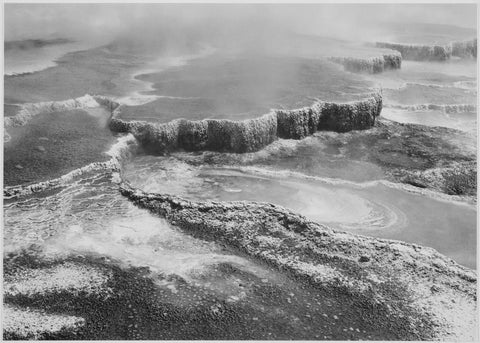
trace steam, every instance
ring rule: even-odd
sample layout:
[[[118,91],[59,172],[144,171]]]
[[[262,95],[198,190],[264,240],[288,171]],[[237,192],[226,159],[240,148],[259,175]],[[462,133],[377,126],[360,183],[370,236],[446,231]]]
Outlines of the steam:
[[[279,46],[286,43],[290,33],[310,34],[345,39],[353,41],[386,38],[385,27],[390,26],[403,31],[409,27],[409,23],[418,22],[436,24],[447,24],[470,28],[473,33],[476,26],[476,11],[475,4],[361,4],[298,4],[153,4],[5,4],[5,41],[33,38],[49,38],[63,36],[89,42],[106,42],[119,39],[132,43],[132,48],[139,43],[161,48],[165,51],[190,49],[200,43],[213,45],[240,46],[252,49]],[[445,27],[445,33],[452,31]]]

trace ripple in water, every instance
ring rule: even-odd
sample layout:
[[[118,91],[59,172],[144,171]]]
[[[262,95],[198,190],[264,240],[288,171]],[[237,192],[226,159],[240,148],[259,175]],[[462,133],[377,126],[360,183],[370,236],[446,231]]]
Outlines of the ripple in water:
[[[49,196],[33,196],[23,200],[9,203],[4,206],[5,220],[4,253],[14,253],[34,247],[41,252],[42,258],[55,259],[63,259],[73,255],[104,257],[123,267],[147,267],[153,276],[157,275],[159,284],[175,292],[175,282],[165,282],[165,277],[173,275],[191,283],[206,286],[217,287],[212,269],[219,265],[227,264],[265,278],[276,277],[270,271],[228,251],[224,247],[213,242],[208,242],[183,233],[162,219],[136,207],[120,194],[116,185],[111,183],[107,174],[96,174],[89,177],[77,180],[69,186]],[[235,292],[231,286],[225,285],[223,293]]]
[[[194,200],[205,200],[230,201],[244,200],[269,202],[284,206],[302,214],[314,221],[324,223],[336,228],[352,230],[361,229],[384,229],[392,227],[402,228],[405,224],[404,215],[398,210],[364,197],[345,188],[333,187],[305,182],[301,180],[276,178],[250,174],[235,167],[227,168],[195,167],[174,158],[168,158],[145,156],[136,158],[126,167],[125,176],[134,186],[149,192],[176,194]]]
[[[99,259],[124,268],[134,267],[148,270],[148,277],[152,279],[162,297],[157,300],[161,306],[174,307],[181,313],[195,311],[203,320],[213,321],[217,325],[224,325],[220,320],[224,311],[233,311],[243,319],[228,323],[228,329],[244,339],[263,338],[285,339],[295,337],[306,339],[347,339],[350,334],[345,328],[352,327],[359,328],[354,334],[362,339],[386,337],[383,329],[366,323],[355,313],[345,296],[333,295],[293,279],[256,261],[214,242],[204,240],[185,234],[164,220],[136,207],[118,192],[117,185],[111,183],[108,174],[95,174],[75,181],[67,187],[50,195],[34,196],[18,201],[11,201],[4,205],[5,221],[5,254],[21,254],[22,248],[34,252],[39,260],[64,260],[70,257]],[[157,333],[160,324],[156,322],[147,325],[141,336],[150,339],[161,337]],[[144,321],[134,317],[125,318],[124,325],[146,325]],[[180,337],[192,339],[187,329],[177,333]],[[41,291],[49,294],[51,283],[47,282]],[[60,288],[67,284],[62,280]]]
[[[462,264],[474,268],[476,263],[476,213],[473,207],[444,201],[388,187],[378,182],[357,183],[353,182],[329,182],[329,179],[301,177],[302,174],[297,172],[295,176],[276,170],[235,166],[194,166],[183,161],[184,153],[168,157],[148,156],[138,156],[126,165],[124,176],[135,187],[151,192],[174,194],[193,200],[237,201],[242,200],[270,202],[293,210],[314,221],[326,224],[333,228],[371,236],[406,241],[432,247]]]

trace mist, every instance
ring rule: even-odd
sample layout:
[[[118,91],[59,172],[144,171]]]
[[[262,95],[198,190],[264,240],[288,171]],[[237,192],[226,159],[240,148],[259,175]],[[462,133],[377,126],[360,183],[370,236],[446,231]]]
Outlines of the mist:
[[[144,44],[150,46],[161,46],[166,50],[187,48],[194,44],[260,47],[267,45],[277,45],[288,44],[289,34],[296,33],[323,36],[358,41],[371,41],[388,37],[390,29],[408,30],[410,24],[423,23],[442,25],[453,25],[472,30],[476,27],[476,4],[361,4],[306,4],[300,5],[280,4],[97,4],[5,4],[5,41],[28,39],[64,37],[94,43],[104,43],[119,39],[136,44]],[[450,28],[444,27],[447,32]]]

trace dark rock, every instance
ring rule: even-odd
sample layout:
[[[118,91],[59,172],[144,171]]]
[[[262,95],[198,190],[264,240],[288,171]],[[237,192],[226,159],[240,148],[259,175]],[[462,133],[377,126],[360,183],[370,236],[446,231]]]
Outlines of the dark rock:
[[[370,258],[368,256],[362,255],[361,257],[360,255],[359,262],[366,262],[370,261]]]

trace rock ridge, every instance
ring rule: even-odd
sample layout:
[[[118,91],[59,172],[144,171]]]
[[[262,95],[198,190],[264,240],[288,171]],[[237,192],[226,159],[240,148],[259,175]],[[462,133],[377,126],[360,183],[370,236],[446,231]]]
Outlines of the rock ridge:
[[[126,136],[119,137],[117,141],[106,154],[110,156],[109,160],[102,162],[94,162],[70,172],[57,178],[28,185],[24,185],[8,186],[3,189],[4,198],[7,199],[15,198],[31,194],[62,187],[70,183],[73,179],[91,172],[106,171],[119,173],[121,170],[122,163],[126,156],[130,153],[132,146],[136,146],[136,139],[131,135],[124,135]]]
[[[178,119],[165,123],[153,123],[142,121],[125,121],[117,117],[119,107],[114,104],[108,105],[114,108],[110,122],[110,129],[115,132],[132,133],[139,141],[143,147],[156,153],[163,153],[179,149],[190,151],[208,150],[213,151],[223,151],[239,153],[258,151],[279,138],[292,139],[301,139],[318,131],[327,131],[344,132],[371,128],[375,123],[375,119],[380,115],[382,107],[382,94],[374,93],[370,97],[357,101],[342,103],[316,101],[309,107],[291,110],[272,110],[259,118],[237,121],[222,119],[207,119],[196,121]]]
[[[404,330],[423,339],[466,339],[475,336],[476,318],[476,272],[459,265],[431,248],[397,241],[367,237],[334,230],[322,225],[307,220],[302,216],[274,204],[241,201],[231,202],[192,202],[173,195],[147,193],[133,188],[127,183],[122,183],[121,193],[137,205],[165,218],[174,225],[192,234],[220,242],[280,269],[323,289],[350,295],[364,311],[385,311],[387,320],[401,324]],[[458,316],[463,318],[460,322]]]
[[[400,43],[377,42],[376,45],[379,48],[385,48],[395,50],[401,53],[401,57],[406,60],[425,61],[444,61],[449,59],[453,56],[463,58],[477,58],[477,38],[465,41],[456,41],[449,44],[439,45],[404,44]]]
[[[392,51],[392,53],[387,54],[377,57],[366,58],[348,57],[330,57],[329,59],[334,62],[343,65],[346,71],[358,73],[362,73],[375,74],[383,72],[387,70],[401,69],[402,55],[396,51]]]

